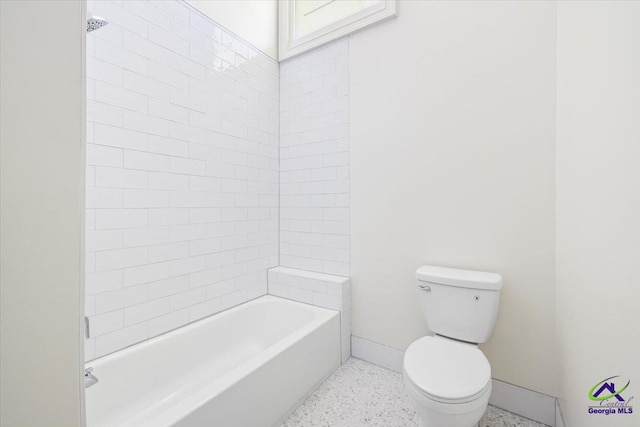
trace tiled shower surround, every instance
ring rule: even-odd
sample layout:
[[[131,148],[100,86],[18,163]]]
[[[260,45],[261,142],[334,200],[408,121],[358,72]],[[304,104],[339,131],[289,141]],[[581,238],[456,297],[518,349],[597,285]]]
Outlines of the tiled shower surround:
[[[91,337],[86,343],[86,360],[96,358],[258,296],[267,292],[267,269],[278,265],[279,147],[279,68],[277,63],[181,1],[88,1],[87,10],[106,19],[110,25],[87,35],[87,109],[86,314],[90,317]]]
[[[281,63],[280,72],[280,216],[280,265],[288,267],[343,276],[350,276],[349,235],[349,201],[348,68],[348,39],[345,38]]]

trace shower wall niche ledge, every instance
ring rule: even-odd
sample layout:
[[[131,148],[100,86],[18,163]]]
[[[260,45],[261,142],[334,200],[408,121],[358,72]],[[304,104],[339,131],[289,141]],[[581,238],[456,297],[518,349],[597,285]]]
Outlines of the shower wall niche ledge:
[[[268,270],[268,294],[296,301],[339,311],[341,315],[342,362],[344,363],[350,356],[351,325],[350,294],[351,286],[349,277],[339,276],[279,266]]]

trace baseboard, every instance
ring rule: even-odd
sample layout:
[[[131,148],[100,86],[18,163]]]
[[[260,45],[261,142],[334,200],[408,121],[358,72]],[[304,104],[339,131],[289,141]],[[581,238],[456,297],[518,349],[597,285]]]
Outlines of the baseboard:
[[[365,361],[388,369],[397,372],[402,373],[404,351],[390,347],[352,335],[351,340],[351,352],[352,356]]]
[[[565,427],[565,425],[562,414],[560,406],[558,401],[556,399],[555,412],[555,426],[553,427]]]
[[[489,403],[494,406],[535,421],[552,427],[555,425],[556,399],[553,397],[494,379],[493,378],[492,391]]]
[[[556,398],[497,380],[493,378],[492,393],[489,403],[492,405],[518,415],[552,427],[563,427],[563,424],[556,425]],[[403,364],[404,351],[390,347],[359,337],[351,335],[352,356],[376,365],[401,373]]]

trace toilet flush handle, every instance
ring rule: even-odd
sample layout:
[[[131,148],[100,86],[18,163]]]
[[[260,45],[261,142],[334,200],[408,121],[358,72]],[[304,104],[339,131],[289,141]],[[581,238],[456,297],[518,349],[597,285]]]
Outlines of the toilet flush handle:
[[[431,287],[425,284],[419,284],[418,287],[422,290],[426,292],[431,292]]]

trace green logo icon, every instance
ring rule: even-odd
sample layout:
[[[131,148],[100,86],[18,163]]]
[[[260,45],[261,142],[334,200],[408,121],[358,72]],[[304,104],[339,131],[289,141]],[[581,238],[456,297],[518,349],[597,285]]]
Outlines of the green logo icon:
[[[616,386],[614,381],[609,381],[620,376],[614,376],[605,379],[599,382],[593,386],[590,390],[588,394],[589,399],[596,401],[602,401],[610,399],[615,397],[619,402],[624,402],[624,399],[619,395],[630,385],[630,380],[620,389],[616,390]],[[606,391],[608,394],[603,393]]]

